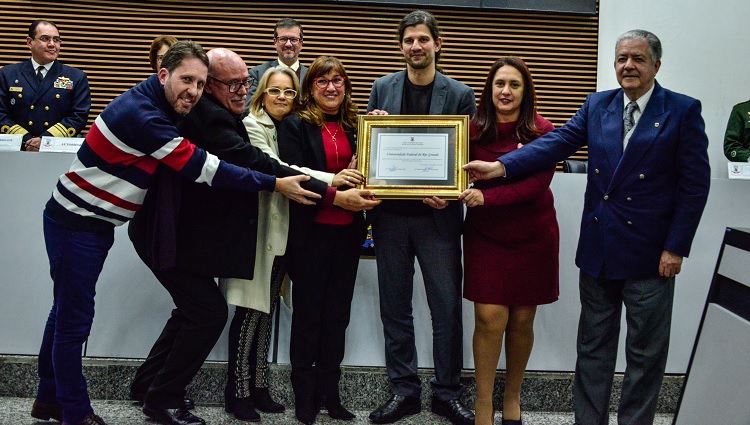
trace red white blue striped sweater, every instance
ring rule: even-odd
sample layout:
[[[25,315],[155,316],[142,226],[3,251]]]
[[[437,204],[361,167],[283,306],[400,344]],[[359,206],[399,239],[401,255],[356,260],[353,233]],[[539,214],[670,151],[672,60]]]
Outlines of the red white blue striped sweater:
[[[164,90],[155,74],[145,81],[116,98],[105,108],[92,125],[68,172],[60,177],[46,209],[55,219],[79,229],[94,231],[120,225],[131,219],[142,204],[157,167],[161,163],[174,169],[187,179],[217,187],[230,188],[253,192],[274,190],[275,177],[226,163],[179,136],[175,123],[179,118],[165,97]]]

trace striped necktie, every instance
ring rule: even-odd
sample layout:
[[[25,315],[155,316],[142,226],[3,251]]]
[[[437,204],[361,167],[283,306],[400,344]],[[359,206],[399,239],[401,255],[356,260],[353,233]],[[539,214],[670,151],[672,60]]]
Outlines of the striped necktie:
[[[624,119],[624,135],[627,135],[630,130],[635,126],[634,117],[634,112],[638,109],[638,105],[635,101],[630,101],[627,105],[625,109],[624,116],[623,121]]]

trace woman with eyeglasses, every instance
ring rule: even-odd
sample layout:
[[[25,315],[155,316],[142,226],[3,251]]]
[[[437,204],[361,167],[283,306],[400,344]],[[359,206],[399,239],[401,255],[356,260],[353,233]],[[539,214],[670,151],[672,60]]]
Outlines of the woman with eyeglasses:
[[[327,205],[317,208],[298,208],[290,204],[290,228],[287,249],[287,267],[293,286],[293,310],[290,343],[291,379],[295,397],[295,411],[298,421],[307,424],[313,424],[318,413],[321,400],[331,418],[349,420],[356,416],[342,406],[339,394],[340,365],[344,356],[346,330],[350,317],[351,304],[359,259],[359,249],[367,235],[363,215]],[[279,150],[281,159],[290,164],[325,172],[343,174],[344,182],[338,190],[346,190],[363,182],[363,176],[354,170],[356,147],[355,140],[357,105],[351,100],[352,87],[342,63],[334,56],[320,56],[312,63],[303,81],[300,113],[286,117],[279,126]]]
[[[171,46],[179,40],[175,37],[170,35],[159,35],[152,42],[149,51],[149,62],[154,72],[158,72],[161,66],[162,59]]]
[[[473,350],[477,391],[475,424],[494,424],[493,395],[495,376],[504,338],[506,355],[505,387],[502,402],[502,425],[521,425],[521,386],[534,341],[533,323],[538,305],[551,303],[559,299],[558,268],[559,232],[552,192],[549,187],[555,171],[554,167],[520,179],[510,177],[475,182],[475,186],[463,192],[459,197],[468,207],[464,225],[464,298],[474,302],[475,320]],[[553,125],[536,112],[536,95],[531,74],[525,63],[519,57],[503,57],[495,62],[488,73],[477,110],[470,124],[470,160],[493,160],[503,154],[517,149],[554,129]]]

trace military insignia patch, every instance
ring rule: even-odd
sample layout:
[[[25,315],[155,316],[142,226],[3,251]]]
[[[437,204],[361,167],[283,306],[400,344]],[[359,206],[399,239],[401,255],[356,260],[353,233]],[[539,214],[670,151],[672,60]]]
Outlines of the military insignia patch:
[[[54,83],[54,88],[59,89],[72,90],[73,88],[73,84],[72,80],[66,77],[62,76],[58,77]]]

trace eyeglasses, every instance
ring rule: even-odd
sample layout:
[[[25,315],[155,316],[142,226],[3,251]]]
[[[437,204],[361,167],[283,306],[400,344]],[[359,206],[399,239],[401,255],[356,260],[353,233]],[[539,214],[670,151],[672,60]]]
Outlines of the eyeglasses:
[[[290,41],[292,45],[296,45],[299,44],[302,39],[301,38],[293,37],[276,37],[275,39],[277,43],[285,44]]]
[[[228,83],[215,78],[216,77],[211,77],[211,79],[227,86],[230,93],[234,93],[238,91],[242,87],[248,89],[254,84],[255,80],[254,78],[249,78],[243,81],[237,82]]]
[[[38,37],[34,39],[44,43],[48,43],[52,41],[56,44],[60,44],[62,40],[59,36],[52,37],[45,35]]]
[[[297,91],[290,89],[285,89],[283,90],[277,87],[270,87],[265,90],[266,94],[278,97],[282,95],[287,98],[293,99],[297,96]]]
[[[313,81],[317,87],[322,89],[327,88],[329,84],[333,84],[334,88],[341,88],[344,84],[346,78],[341,76],[337,76],[330,80],[322,77],[318,77],[313,79]]]

